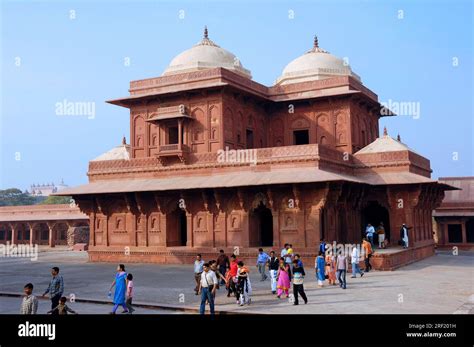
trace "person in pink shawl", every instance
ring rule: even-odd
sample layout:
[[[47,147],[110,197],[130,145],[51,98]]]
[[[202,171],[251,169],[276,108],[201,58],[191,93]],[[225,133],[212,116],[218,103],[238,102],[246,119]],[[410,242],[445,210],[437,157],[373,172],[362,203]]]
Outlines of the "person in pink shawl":
[[[286,263],[285,264],[285,260],[282,256],[282,258],[280,258],[279,269],[277,275],[277,297],[280,298],[283,293],[285,293],[287,298],[289,297],[289,291],[291,283],[290,280],[290,265]]]

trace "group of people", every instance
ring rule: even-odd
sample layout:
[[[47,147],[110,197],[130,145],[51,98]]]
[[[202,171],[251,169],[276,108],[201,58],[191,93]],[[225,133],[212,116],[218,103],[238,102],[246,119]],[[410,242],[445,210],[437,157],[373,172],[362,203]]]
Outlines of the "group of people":
[[[376,230],[374,226],[368,223],[365,231],[366,238],[374,248],[374,240],[376,234],[378,238],[378,246],[381,250],[387,248],[389,241],[386,237],[385,227],[383,222],[380,222]],[[398,244],[404,248],[408,248],[409,242],[409,230],[412,227],[408,227],[404,222],[400,229],[400,235],[399,239]]]
[[[205,262],[199,253],[194,262],[195,295],[201,295],[200,313],[204,315],[207,302],[209,304],[211,314],[215,313],[215,300],[216,292],[221,286],[225,286],[227,293],[227,297],[234,296],[238,305],[250,305],[252,292],[249,267],[233,253],[229,258],[224,251],[220,249],[218,259]],[[303,263],[299,254],[295,253],[292,245],[287,243],[281,251],[279,258],[273,250],[268,254],[260,247],[257,257],[256,265],[261,281],[266,281],[270,276],[270,285],[271,293],[280,299],[284,296],[289,299],[291,287],[294,295],[294,305],[298,305],[300,295],[305,304],[309,302],[304,289],[304,279],[306,275]],[[326,252],[327,246],[325,240],[321,238],[318,254],[314,265],[318,286],[322,287],[326,279],[330,285],[338,285],[343,289],[347,289],[346,276],[349,269],[349,254],[337,254]],[[385,237],[385,230],[382,221],[376,230],[369,222],[366,228],[362,244],[363,258],[365,265],[364,271],[360,269],[359,264],[361,260],[360,249],[354,244],[350,256],[352,278],[370,271],[372,267],[370,260],[374,252],[374,235],[378,235],[378,248],[387,248],[388,241]],[[136,310],[132,306],[134,292],[133,287],[133,275],[126,272],[124,264],[118,264],[116,271],[115,278],[110,287],[108,297],[112,300],[112,290],[115,286],[113,298],[113,308],[111,314],[115,314],[120,305],[123,309],[122,313],[132,313]],[[52,278],[42,297],[49,295],[51,302],[51,310],[46,313],[60,315],[76,312],[67,305],[67,299],[64,295],[64,281],[57,267],[52,267],[51,272]],[[29,283],[24,286],[24,294],[20,310],[20,314],[36,314],[38,309],[38,300],[33,293],[33,284]],[[408,232],[411,228],[403,224],[400,230],[400,239],[399,244],[406,248],[408,247]]]
[[[117,266],[115,278],[109,290],[108,297],[112,299],[112,289],[115,288],[113,299],[113,308],[111,314],[115,314],[119,306],[123,307],[123,313],[132,313],[136,310],[132,307],[133,289],[133,275],[126,272],[123,263]],[[52,278],[42,297],[49,295],[51,302],[51,310],[46,313],[56,315],[78,314],[72,309],[67,305],[67,297],[63,296],[64,290],[64,282],[63,278],[59,273],[59,267],[52,267],[51,272]],[[20,314],[37,314],[38,308],[38,298],[33,293],[34,285],[28,282],[24,287],[24,294],[21,305]]]
[[[218,259],[205,262],[199,253],[194,262],[194,276],[196,285],[194,289],[196,295],[201,295],[200,313],[204,315],[206,303],[209,303],[211,314],[215,314],[214,303],[216,291],[220,286],[225,285],[228,297],[234,295],[237,303],[241,306],[251,304],[251,297],[252,289],[249,275],[250,269],[233,254],[230,258],[226,255],[223,250],[220,250]]]
[[[61,275],[59,275],[59,268],[54,266],[51,270],[52,277],[48,286],[42,295],[44,297],[49,294],[49,296],[51,303],[51,310],[46,313],[56,315],[76,314],[77,313],[66,304],[67,298],[63,296],[64,290],[64,281]],[[31,283],[27,283],[24,287],[24,296],[21,303],[20,314],[30,315],[33,314],[37,314],[38,308],[38,299],[33,293],[34,285]]]
[[[225,285],[227,290],[227,297],[234,295],[236,299],[236,303],[241,306],[250,304],[252,291],[248,268],[234,253],[229,257],[225,255],[224,250],[220,250],[218,258],[207,262],[203,260],[201,254],[197,255],[194,262],[195,294],[201,296],[200,313],[204,315],[207,302],[209,306],[211,315],[215,313],[215,299],[216,291],[220,286]],[[290,292],[292,288],[294,305],[299,305],[299,296],[307,305],[308,299],[304,289],[304,279],[306,275],[303,262],[299,254],[295,253],[292,245],[287,243],[281,251],[278,257],[273,249],[268,255],[261,247],[258,253],[256,263],[257,270],[260,275],[260,281],[266,281],[270,276],[270,285],[271,293],[279,299],[283,297],[290,298]],[[321,238],[319,253],[315,260],[315,268],[317,284],[321,287],[326,279],[330,285],[336,285],[336,280],[343,289],[347,289],[346,275],[350,258],[344,254],[337,255],[331,254],[326,254],[326,242]],[[359,268],[360,253],[358,248],[354,247],[351,255],[352,271],[352,278],[358,274],[362,277],[365,273]],[[370,270],[370,262],[366,262],[366,271]],[[368,253],[367,248],[364,253],[372,254],[371,247]],[[370,243],[365,239],[365,244],[369,247]]]

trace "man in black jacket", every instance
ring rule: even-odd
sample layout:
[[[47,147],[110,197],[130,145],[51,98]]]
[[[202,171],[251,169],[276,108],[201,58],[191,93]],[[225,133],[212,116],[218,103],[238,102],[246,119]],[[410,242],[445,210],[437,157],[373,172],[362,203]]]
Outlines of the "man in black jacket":
[[[279,265],[279,261],[278,257],[275,256],[275,252],[271,250],[270,254],[270,258],[268,263],[271,280],[271,286],[272,294],[276,294],[277,286],[277,274]]]

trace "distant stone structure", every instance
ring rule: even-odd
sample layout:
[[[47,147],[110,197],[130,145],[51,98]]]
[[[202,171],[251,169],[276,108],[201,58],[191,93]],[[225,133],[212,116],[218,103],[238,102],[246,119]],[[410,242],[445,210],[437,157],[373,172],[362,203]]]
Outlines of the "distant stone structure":
[[[440,177],[439,181],[459,188],[461,190],[447,191],[441,204],[433,213],[435,224],[435,238],[439,248],[448,248],[457,247],[460,249],[474,249],[474,177]]]
[[[42,245],[48,245],[51,247],[58,245],[67,245],[71,247],[76,243],[88,242],[89,236],[89,218],[84,214],[77,207],[66,204],[59,204],[55,205],[40,205],[12,206],[0,207],[0,243]]]
[[[62,179],[60,184],[56,185],[52,182],[48,184],[31,184],[29,192],[27,189],[26,193],[32,196],[39,197],[47,197],[52,194],[55,193],[59,192],[64,189],[68,187],[64,182]]]

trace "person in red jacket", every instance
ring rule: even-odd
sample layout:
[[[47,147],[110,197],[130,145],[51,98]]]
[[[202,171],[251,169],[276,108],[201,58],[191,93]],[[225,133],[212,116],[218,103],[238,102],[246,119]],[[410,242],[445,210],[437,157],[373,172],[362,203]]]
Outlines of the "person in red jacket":
[[[236,285],[238,266],[238,261],[235,255],[236,254],[232,254],[230,258],[231,258],[229,270],[226,274],[227,287],[228,291],[227,297],[230,297],[231,293],[235,293],[234,294],[237,300],[238,298],[238,294],[236,289]]]

